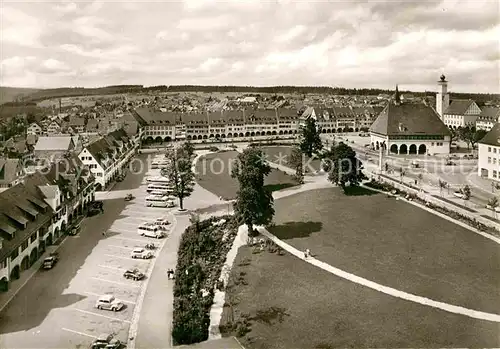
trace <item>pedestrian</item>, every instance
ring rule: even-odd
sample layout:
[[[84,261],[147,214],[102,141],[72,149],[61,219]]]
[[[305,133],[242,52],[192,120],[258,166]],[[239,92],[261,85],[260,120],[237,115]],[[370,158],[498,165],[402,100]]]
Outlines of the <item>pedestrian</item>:
[[[105,238],[107,236],[105,231],[103,231],[102,234]]]
[[[310,257],[310,250],[308,249],[306,249],[304,253],[304,258],[306,258],[306,259]]]

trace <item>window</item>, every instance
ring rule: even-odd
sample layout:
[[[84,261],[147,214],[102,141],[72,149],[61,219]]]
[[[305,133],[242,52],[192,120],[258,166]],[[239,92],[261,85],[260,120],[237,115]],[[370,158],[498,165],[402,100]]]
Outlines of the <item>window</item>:
[[[26,240],[22,243],[21,248],[22,252],[23,251],[27,248],[29,243],[28,240]]]
[[[497,162],[497,158],[493,158],[493,164],[496,164]]]
[[[497,178],[497,171],[495,170],[493,170],[493,176],[492,174],[493,178]]]
[[[491,147],[488,147],[488,152],[491,152]]]
[[[495,148],[493,148],[493,153],[496,153],[497,149]]]
[[[7,267],[7,260],[3,260],[0,264],[0,269],[3,269]]]
[[[12,262],[15,258],[17,258],[19,254],[19,249],[17,248],[11,253],[10,258]]]
[[[37,232],[33,233],[30,237],[30,243],[34,243],[36,241],[37,237]]]
[[[491,163],[491,157],[488,157],[488,163]]]

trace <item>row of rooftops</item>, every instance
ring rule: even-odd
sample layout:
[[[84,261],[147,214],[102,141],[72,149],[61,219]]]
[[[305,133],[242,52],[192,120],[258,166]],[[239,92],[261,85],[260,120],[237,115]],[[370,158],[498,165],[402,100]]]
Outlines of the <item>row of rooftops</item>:
[[[264,122],[292,121],[300,119],[302,117],[307,117],[311,114],[312,110],[316,110],[316,116],[321,117],[327,114],[329,119],[357,117],[375,116],[383,109],[378,107],[352,107],[337,106],[328,108],[323,106],[314,106],[307,108],[303,111],[289,108],[261,109],[225,110],[217,112],[183,113],[179,112],[163,111],[146,107],[142,107],[135,109],[135,115],[141,120],[143,125],[163,124],[170,125],[184,124],[188,125],[193,124],[224,124],[231,123],[248,124]]]
[[[475,102],[470,99],[454,99],[442,114],[447,115],[465,115],[467,111]],[[480,112],[478,115],[478,120],[486,120],[497,121],[500,116],[500,108],[491,106],[487,106],[481,107],[478,106]]]
[[[108,160],[111,158],[112,154],[118,154],[120,148],[124,148],[129,149],[132,145],[132,140],[123,129],[119,129],[108,134],[92,142],[86,146],[87,150],[99,164],[103,169],[107,169],[111,164]]]
[[[46,200],[55,199],[59,192],[58,182],[61,177],[67,181],[70,193],[76,194],[78,186],[84,182],[86,186],[93,181],[93,176],[76,156],[72,155],[68,160],[52,164],[49,170],[41,172],[36,172],[25,177],[22,182],[12,187],[0,192],[0,239],[1,243],[0,256],[1,262],[17,248],[32,234],[44,226],[48,227],[51,219],[55,212]]]

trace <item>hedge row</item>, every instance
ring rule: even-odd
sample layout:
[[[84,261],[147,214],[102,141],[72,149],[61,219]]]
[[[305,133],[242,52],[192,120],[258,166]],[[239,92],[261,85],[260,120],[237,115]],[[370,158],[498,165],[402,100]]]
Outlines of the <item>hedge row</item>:
[[[175,345],[192,344],[207,340],[210,322],[209,314],[213,301],[215,289],[228,253],[236,235],[239,224],[232,216],[223,216],[221,217],[213,217],[200,222],[195,222],[187,228],[182,237],[179,249],[174,290],[174,302],[172,335]],[[222,219],[226,220],[223,224],[213,225]]]
[[[500,236],[500,232],[496,229],[480,222],[467,216],[452,210],[436,205],[422,199],[413,193],[409,193],[403,190],[398,189],[392,185],[387,183],[381,183],[376,181],[373,179],[369,182],[365,183],[365,185],[374,189],[381,190],[387,192],[391,192],[395,194],[404,196],[426,206],[427,207],[442,214],[444,214],[453,219],[457,220],[466,224],[480,231],[488,233],[496,236]]]

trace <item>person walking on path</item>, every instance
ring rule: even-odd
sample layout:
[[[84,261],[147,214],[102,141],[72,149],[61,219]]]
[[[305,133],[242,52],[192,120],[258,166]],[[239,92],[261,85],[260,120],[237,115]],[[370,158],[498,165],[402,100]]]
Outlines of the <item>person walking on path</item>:
[[[309,249],[306,249],[304,253],[304,258],[307,259],[311,256],[310,251]]]

